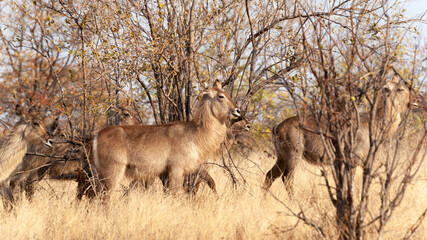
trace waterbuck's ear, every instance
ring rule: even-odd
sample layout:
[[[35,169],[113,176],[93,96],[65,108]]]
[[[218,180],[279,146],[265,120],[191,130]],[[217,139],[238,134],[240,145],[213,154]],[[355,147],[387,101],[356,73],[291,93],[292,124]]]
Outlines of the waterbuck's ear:
[[[17,104],[16,104],[15,108],[15,112],[17,116],[23,116],[23,109],[21,105]]]
[[[32,126],[37,127],[41,125],[40,123],[41,122],[35,119],[32,119],[31,122]]]
[[[392,87],[391,84],[390,86],[388,82],[384,87],[383,87],[386,93],[390,93],[392,91]]]
[[[53,121],[53,122],[45,124],[47,123],[45,121],[44,125],[47,126],[48,131],[52,136],[57,134],[60,130],[59,125],[59,119],[57,116]]]
[[[399,81],[398,82],[398,78],[395,77],[391,80],[387,81],[383,88],[384,88],[385,92],[388,93],[392,91],[397,85]]]
[[[201,102],[208,100],[212,98],[212,93],[210,91],[206,91],[202,96],[200,99]]]
[[[19,119],[19,123],[24,123],[28,122],[29,119],[24,112],[24,110],[22,106],[18,104],[16,104],[15,109],[15,114],[17,115]]]
[[[213,89],[214,88],[222,89],[222,85],[220,81],[221,80],[216,79],[213,85]]]

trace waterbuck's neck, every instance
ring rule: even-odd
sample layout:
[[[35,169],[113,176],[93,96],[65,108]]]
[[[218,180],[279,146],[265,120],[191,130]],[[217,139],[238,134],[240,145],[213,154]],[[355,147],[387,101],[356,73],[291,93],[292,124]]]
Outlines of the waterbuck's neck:
[[[194,137],[195,143],[202,149],[202,152],[209,154],[218,151],[222,142],[225,140],[227,132],[226,124],[216,118],[212,113],[208,105],[204,103],[196,112],[192,122],[194,125]]]
[[[384,97],[380,97],[378,100],[378,104],[375,118],[373,124],[374,122],[374,130],[379,131],[383,130],[386,136],[390,136],[396,132],[401,121],[401,115],[400,111],[395,107],[391,101],[386,100],[386,103]]]
[[[28,144],[24,136],[27,125],[21,124],[16,126],[7,133],[1,138],[0,143],[0,182],[7,178],[10,174],[22,160],[27,150]]]

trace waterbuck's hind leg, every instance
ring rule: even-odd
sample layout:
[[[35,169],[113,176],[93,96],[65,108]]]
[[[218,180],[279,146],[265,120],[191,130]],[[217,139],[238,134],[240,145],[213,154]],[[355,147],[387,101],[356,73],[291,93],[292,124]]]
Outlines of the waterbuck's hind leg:
[[[102,168],[102,173],[100,170],[99,175],[99,179],[102,184],[103,189],[102,194],[103,200],[107,201],[106,202],[110,200],[111,195],[116,189],[119,184],[121,179],[125,176],[126,165],[118,163],[109,163],[111,164],[107,167]]]
[[[78,184],[77,189],[77,193],[76,197],[78,201],[82,200],[83,196],[85,195],[90,198],[94,198],[96,194],[95,193],[94,186],[91,184],[90,179],[93,176],[85,169],[79,169],[79,171],[77,181]]]
[[[198,190],[199,189],[199,185],[203,182],[205,182],[213,192],[213,193],[217,194],[215,181],[214,180],[210,175],[207,170],[202,169],[199,173],[199,175],[196,182],[192,183],[190,187],[192,187],[192,190],[191,188],[189,189],[191,193],[195,194]]]
[[[203,171],[203,175],[202,173],[201,177],[207,184],[215,194],[217,194],[216,185],[214,180],[211,176],[207,171]]]
[[[292,196],[293,192],[292,186],[293,182],[293,178],[296,162],[296,161],[302,157],[302,152],[298,147],[294,148],[290,146],[282,145],[280,149],[277,150],[277,159],[276,163],[272,168],[266,175],[264,184],[264,188],[267,192],[274,181],[279,177],[281,177],[284,184],[289,195]]]
[[[292,197],[293,195],[293,181],[294,169],[291,170],[285,174],[282,175],[282,182],[284,183],[286,190],[287,191],[289,196]]]
[[[283,171],[279,165],[277,165],[281,163],[279,161],[267,172],[263,187],[264,189],[264,190],[268,191],[274,181],[279,177],[283,175]]]
[[[82,167],[78,169],[77,179],[78,185],[77,190],[77,194],[76,199],[80,200],[85,196],[90,199],[94,199],[98,194],[98,193],[102,192],[102,186],[97,175],[95,168],[92,168],[90,164],[88,163],[84,163],[86,164]]]
[[[283,182],[288,193],[291,197],[293,194],[293,186],[292,188],[293,182],[294,165],[288,166],[281,164],[280,166],[277,162],[272,168],[266,175],[265,181],[263,186],[265,191],[268,191],[272,184],[277,178],[281,177],[282,181]]]

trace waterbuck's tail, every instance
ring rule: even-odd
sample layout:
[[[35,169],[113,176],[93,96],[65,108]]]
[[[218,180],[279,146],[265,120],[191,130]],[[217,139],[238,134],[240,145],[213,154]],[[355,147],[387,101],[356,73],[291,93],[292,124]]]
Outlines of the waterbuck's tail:
[[[77,190],[77,199],[80,200],[85,196],[91,198],[95,197],[97,194],[97,189],[100,185],[98,179],[97,180],[96,168],[99,162],[98,157],[98,134],[96,134],[94,138],[90,140],[83,146],[84,148],[83,154],[81,157],[81,165],[77,173],[77,181],[78,185]]]
[[[275,124],[277,125],[274,125],[271,131],[272,135],[272,140],[274,145],[276,149],[276,152],[279,147],[280,149],[281,141],[279,140],[278,133],[277,129],[279,125],[280,124]]]
[[[93,162],[95,166],[95,168],[98,168],[99,166],[98,148],[98,134],[96,134],[93,140],[92,145]]]

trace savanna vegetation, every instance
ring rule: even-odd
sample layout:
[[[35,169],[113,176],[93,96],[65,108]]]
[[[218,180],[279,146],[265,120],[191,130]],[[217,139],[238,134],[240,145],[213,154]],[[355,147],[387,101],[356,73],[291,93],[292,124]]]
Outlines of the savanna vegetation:
[[[422,239],[426,234],[427,195],[426,82],[425,62],[427,53],[416,23],[424,19],[408,19],[405,15],[405,2],[388,0],[284,1],[232,1],[127,1],[6,0],[0,2],[0,129],[4,138],[19,120],[16,111],[18,105],[26,117],[44,120],[58,150],[29,145],[25,159],[3,184],[11,184],[16,201],[12,205],[4,198],[5,209],[0,209],[0,233],[3,239],[221,239]],[[193,119],[198,101],[217,78],[222,82],[222,87],[239,107],[244,119],[251,123],[251,129],[229,134],[232,140],[222,146],[220,154],[202,165],[215,181],[217,195],[203,182],[196,194],[164,193],[160,179],[156,179],[152,187],[130,187],[128,180],[122,181],[107,204],[98,198],[76,201],[77,185],[75,180],[82,175],[81,167],[64,175],[65,163],[74,166],[87,156],[87,146],[96,133],[105,127],[121,124],[162,124]],[[275,181],[267,192],[263,187],[266,176],[277,160],[271,133],[274,126],[291,116],[297,116],[298,127],[319,136],[319,146],[324,150],[324,165],[312,165],[300,160],[295,169],[291,194],[280,180]],[[391,95],[385,87],[394,78],[408,93],[409,107],[398,114],[384,109],[394,109],[386,99]],[[358,130],[368,132],[364,154],[356,163]],[[389,118],[398,120],[390,134]],[[304,122],[308,117],[312,123],[308,129]]]

